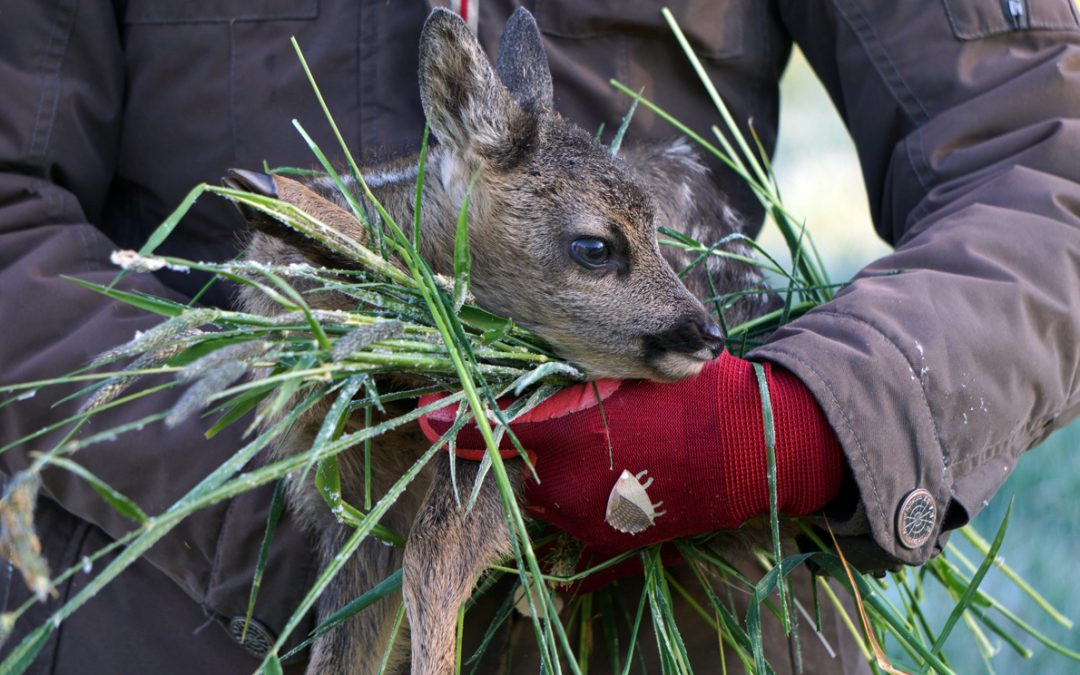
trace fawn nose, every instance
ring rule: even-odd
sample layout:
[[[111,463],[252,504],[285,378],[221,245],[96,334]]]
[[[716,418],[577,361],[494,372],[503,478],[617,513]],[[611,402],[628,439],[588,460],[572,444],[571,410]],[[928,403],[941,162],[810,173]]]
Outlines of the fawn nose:
[[[724,349],[726,340],[723,332],[719,326],[713,321],[706,319],[703,323],[698,325],[702,339],[707,347],[714,357],[719,356]]]
[[[702,308],[700,311],[684,319],[667,330],[644,337],[644,344],[647,355],[661,355],[668,352],[683,353],[699,359],[705,358],[706,353],[714,359],[723,350],[725,343],[724,333],[709,317]]]

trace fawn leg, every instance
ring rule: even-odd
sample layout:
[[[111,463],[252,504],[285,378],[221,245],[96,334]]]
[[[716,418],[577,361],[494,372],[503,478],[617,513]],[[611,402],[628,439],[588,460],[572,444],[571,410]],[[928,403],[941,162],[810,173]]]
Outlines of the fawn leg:
[[[390,635],[394,614],[398,605],[395,594],[374,604],[316,640],[312,646],[306,673],[323,675],[372,674],[378,672]],[[320,622],[393,573],[401,564],[402,556],[400,550],[377,541],[368,541],[363,543],[330,583],[316,604],[316,616]],[[320,557],[323,563],[332,561],[352,532],[348,528],[339,527],[331,531],[324,531],[320,539]],[[397,672],[403,660],[404,653],[393,653],[390,658],[388,672]]]
[[[488,567],[512,552],[499,490],[492,476],[485,480],[472,510],[468,513],[456,503],[451,484],[449,458],[444,455],[438,458],[431,487],[412,527],[404,555],[403,578],[403,594],[410,625],[413,675],[445,675],[453,672],[456,652],[456,621],[459,608],[469,597],[479,575]],[[478,473],[479,462],[457,461],[457,485],[463,501],[470,495]],[[508,463],[509,474],[515,477],[520,476],[519,459]],[[514,484],[515,496],[519,491],[519,484]]]
[[[390,635],[399,595],[395,594],[377,602],[317,640],[312,647],[307,674],[316,675],[372,674],[378,672]],[[402,566],[403,550],[373,539],[362,542],[316,603],[316,615],[320,622],[383,580]],[[392,431],[376,439],[373,449],[373,491],[376,496],[384,494],[429,444],[417,427]],[[351,528],[336,521],[323,497],[310,481],[302,485],[295,485],[290,494],[291,504],[300,508],[312,529],[318,533],[320,561],[324,566],[335,558],[352,532]],[[426,476],[405,491],[380,522],[394,532],[403,533],[410,528],[426,486]],[[355,454],[346,453],[339,457],[343,498],[359,504],[364,490],[363,465]],[[398,672],[404,663],[404,645],[407,640],[401,639],[398,646],[391,655],[387,672]]]

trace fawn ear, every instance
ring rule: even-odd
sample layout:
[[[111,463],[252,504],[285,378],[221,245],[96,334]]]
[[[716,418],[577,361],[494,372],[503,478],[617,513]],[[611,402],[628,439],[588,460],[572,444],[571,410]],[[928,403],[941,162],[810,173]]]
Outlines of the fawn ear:
[[[500,79],[508,89],[514,101],[524,110],[536,112],[553,109],[553,91],[552,78],[541,35],[533,15],[523,7],[518,7],[507,22],[501,41],[496,62],[496,71]]]
[[[370,245],[366,228],[361,225],[354,216],[322,195],[317,193],[298,181],[279,175],[273,175],[240,169],[229,169],[222,182],[225,187],[273,198],[291,204],[329,226],[333,230],[366,246]],[[355,260],[288,226],[270,215],[242,203],[236,203],[250,230],[260,232],[288,245],[309,262],[318,266],[347,269],[355,267]]]
[[[419,71],[421,101],[432,131],[442,144],[464,154],[474,153],[499,165],[509,163],[521,155],[520,150],[535,131],[535,122],[514,104],[509,92],[499,80],[489,60],[463,20],[451,11],[437,8],[429,15],[422,32],[420,44]]]

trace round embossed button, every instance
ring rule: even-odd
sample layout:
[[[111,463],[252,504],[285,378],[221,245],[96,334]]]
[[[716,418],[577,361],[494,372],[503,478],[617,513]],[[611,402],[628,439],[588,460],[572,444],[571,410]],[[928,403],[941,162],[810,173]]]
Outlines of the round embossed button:
[[[936,519],[936,506],[932,495],[925,489],[919,488],[910,492],[900,504],[897,514],[897,535],[903,545],[911,549],[919,548],[929,540],[934,530]]]
[[[266,654],[275,642],[276,637],[270,629],[254,618],[247,622],[247,630],[244,634],[245,616],[235,616],[228,621],[228,630],[232,638],[254,656],[262,658]]]

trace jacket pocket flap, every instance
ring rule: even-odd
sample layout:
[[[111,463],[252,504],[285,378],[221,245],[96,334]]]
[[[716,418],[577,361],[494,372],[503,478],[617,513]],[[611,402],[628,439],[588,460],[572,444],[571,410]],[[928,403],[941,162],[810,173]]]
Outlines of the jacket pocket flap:
[[[972,40],[1014,31],[1029,30],[1077,30],[1080,26],[1073,0],[943,0],[946,13],[955,36],[962,40]]]
[[[318,16],[319,0],[129,0],[124,11],[124,23],[129,24],[168,24],[191,23],[248,22],[283,20],[300,20],[313,19]]]

